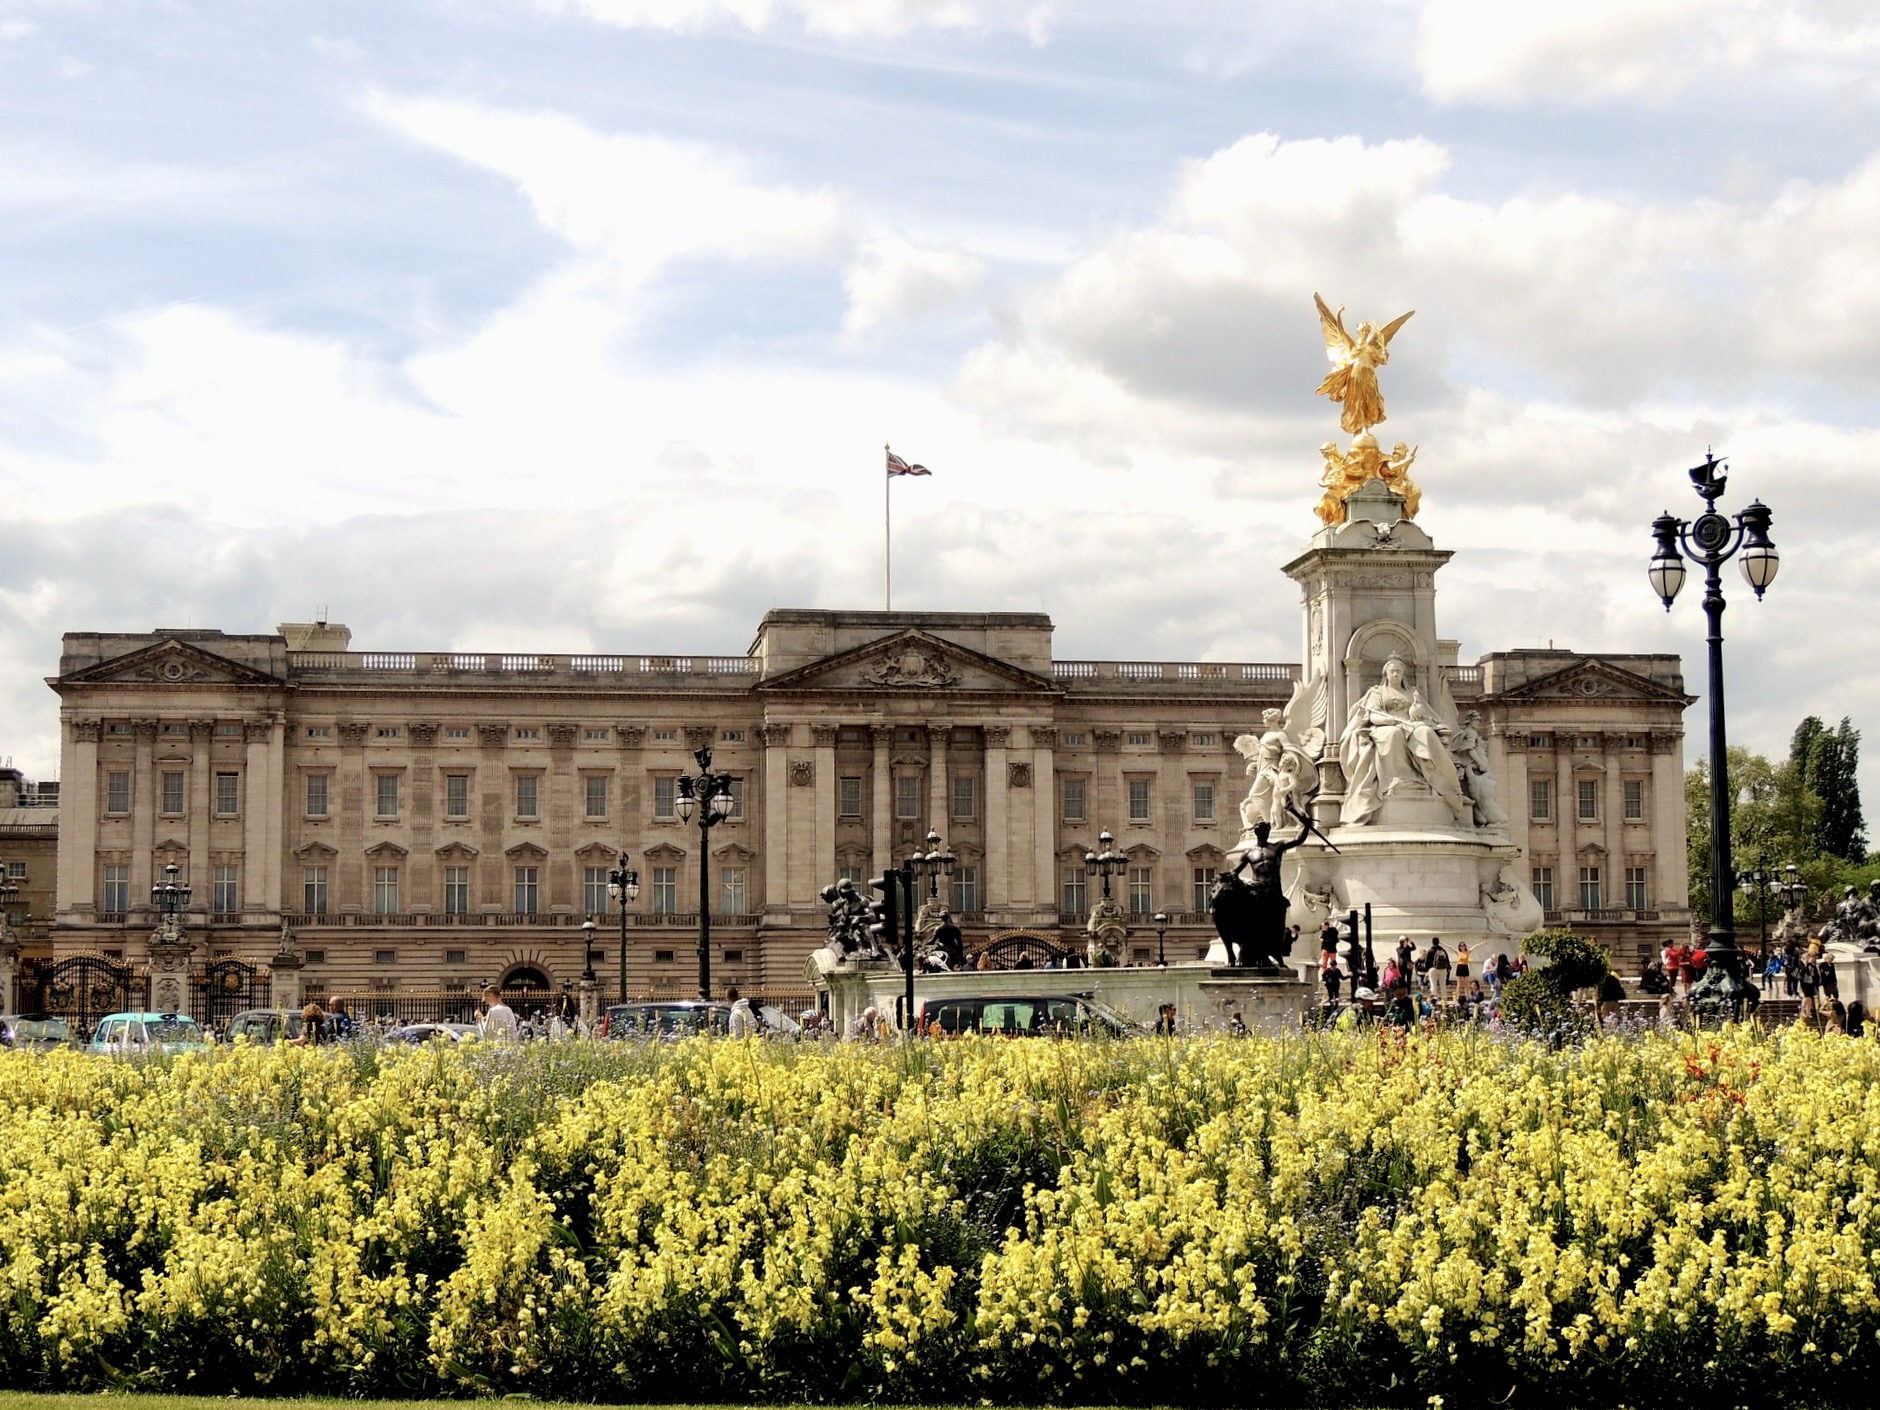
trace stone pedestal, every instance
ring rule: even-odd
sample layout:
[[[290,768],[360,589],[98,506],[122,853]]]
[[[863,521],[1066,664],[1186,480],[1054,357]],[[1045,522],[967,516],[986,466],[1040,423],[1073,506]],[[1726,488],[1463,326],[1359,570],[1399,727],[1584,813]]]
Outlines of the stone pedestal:
[[[16,1010],[15,1002],[21,946],[10,934],[0,934],[0,1017],[11,1016]]]
[[[299,1011],[306,1002],[303,981],[303,960],[299,954],[284,949],[271,960],[271,977],[270,1000],[272,1008],[293,1012]]]
[[[195,946],[179,935],[159,930],[151,939],[149,950],[149,1005],[151,1010],[160,1013],[190,1014],[190,962]]]
[[[597,978],[591,973],[585,973],[578,984],[579,1006],[579,1020],[584,1032],[592,1032],[598,1021],[599,1015],[599,988]]]

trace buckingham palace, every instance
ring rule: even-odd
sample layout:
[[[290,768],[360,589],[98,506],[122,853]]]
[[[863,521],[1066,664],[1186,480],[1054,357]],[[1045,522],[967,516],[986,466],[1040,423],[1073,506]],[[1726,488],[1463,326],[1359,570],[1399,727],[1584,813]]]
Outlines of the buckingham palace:
[[[620,908],[606,880],[625,852],[641,883],[627,913],[625,969],[634,994],[690,992],[705,862],[715,982],[782,994],[802,987],[804,962],[826,931],[821,888],[845,876],[861,884],[938,832],[954,857],[949,901],[970,947],[1021,934],[1070,946],[1094,898],[1085,856],[1112,834],[1118,898],[1133,918],[1129,962],[1147,962],[1156,939],[1148,917],[1165,912],[1169,957],[1199,958],[1212,938],[1204,893],[1237,838],[1245,769],[1233,743],[1289,698],[1296,664],[1057,659],[1045,614],[774,610],[743,654],[651,655],[358,651],[338,623],[283,624],[276,633],[237,635],[206,629],[65,635],[58,676],[63,745],[57,893],[47,961],[85,953],[137,966],[153,929],[152,887],[172,864],[191,890],[185,922],[202,958],[265,965],[285,941],[303,963],[307,992],[554,986],[620,969]],[[1478,712],[1535,895],[1549,914],[1607,942],[1622,965],[1688,925],[1682,761],[1684,695],[1679,658],[1530,650],[1441,663],[1457,703]],[[707,831],[682,820],[680,779],[703,747],[730,788],[721,823]]]

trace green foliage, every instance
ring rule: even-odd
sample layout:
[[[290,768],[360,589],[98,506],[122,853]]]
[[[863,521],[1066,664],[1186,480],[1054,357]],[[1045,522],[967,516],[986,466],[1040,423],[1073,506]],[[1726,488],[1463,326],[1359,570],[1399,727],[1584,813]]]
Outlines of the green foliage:
[[[1880,858],[1868,858],[1857,778],[1859,734],[1845,717],[1834,730],[1810,715],[1794,731],[1789,758],[1780,764],[1735,746],[1727,750],[1731,853],[1739,877],[1759,868],[1779,874],[1792,862],[1809,888],[1811,914],[1818,914],[1847,883],[1862,886],[1880,872]],[[1702,759],[1685,774],[1690,907],[1700,924],[1712,920],[1711,892],[1710,761]],[[1741,928],[1779,921],[1783,908],[1779,897],[1769,892],[1760,896],[1737,894],[1732,910]]]
[[[1567,930],[1545,930],[1528,937],[1524,946],[1530,957],[1547,961],[1545,968],[1533,967],[1504,987],[1500,1008],[1504,1021],[1530,1036],[1558,1041],[1573,1035],[1582,1026],[1573,1009],[1572,994],[1578,990],[1596,987],[1610,973],[1605,951],[1594,942]]]

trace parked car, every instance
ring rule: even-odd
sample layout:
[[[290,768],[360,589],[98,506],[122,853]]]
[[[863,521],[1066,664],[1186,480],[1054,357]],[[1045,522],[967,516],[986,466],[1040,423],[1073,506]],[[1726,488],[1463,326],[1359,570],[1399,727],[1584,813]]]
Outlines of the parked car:
[[[917,1002],[916,1011],[921,1030],[952,1035],[972,1034],[1013,1037],[1137,1037],[1146,1031],[1141,1026],[1117,1011],[1085,995],[1027,996],[991,995],[928,998]]]
[[[49,1051],[57,1048],[76,1045],[66,1020],[55,1015],[36,1013],[0,1017],[0,1047],[20,1049],[30,1051]]]
[[[602,1016],[599,1037],[659,1037],[672,1038],[695,1035],[702,1032],[717,1036],[729,1035],[731,1006],[725,1003],[690,1000],[671,1000],[609,1005]],[[763,1024],[765,1036],[789,1040],[800,1036],[801,1025],[778,1006],[765,1004],[754,1009]]]
[[[283,1010],[262,1009],[240,1012],[230,1019],[224,1032],[225,1039],[230,1042],[244,1038],[260,1045],[271,1045],[283,1040],[296,1040],[302,1035],[301,1013]]]
[[[118,1055],[159,1054],[206,1050],[210,1045],[200,1026],[188,1015],[152,1012],[126,1012],[106,1015],[94,1030],[89,1047],[91,1052]]]

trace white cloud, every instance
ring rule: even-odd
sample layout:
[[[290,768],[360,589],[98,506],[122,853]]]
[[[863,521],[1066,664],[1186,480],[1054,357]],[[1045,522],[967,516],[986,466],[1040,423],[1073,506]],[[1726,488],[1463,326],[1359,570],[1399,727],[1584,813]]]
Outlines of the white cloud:
[[[689,32],[729,25],[759,33],[798,24],[807,32],[842,39],[897,36],[924,29],[965,31],[1017,30],[1042,43],[1055,5],[1041,0],[536,0],[541,7],[559,13],[573,11],[610,26]]]
[[[623,288],[637,287],[661,267],[681,258],[722,258],[773,263],[827,256],[846,242],[839,201],[828,191],[806,191],[753,179],[739,158],[715,148],[645,136],[604,135],[563,115],[519,113],[462,103],[377,98],[370,108],[411,138],[515,181],[542,225],[583,251],[603,258]]]
[[[1503,0],[1425,0],[1417,58],[1425,92],[1438,102],[1476,102],[1515,106],[1543,100],[1589,105],[1616,98],[1668,101],[1690,91],[1758,73],[1804,71],[1840,80],[1871,82],[1880,75],[1880,19],[1866,0],[1575,0],[1568,4],[1510,4]]]
[[[843,279],[849,303],[843,322],[844,332],[852,336],[865,333],[888,321],[909,322],[946,310],[977,294],[984,280],[984,264],[961,251],[921,248],[893,235],[881,235],[863,243]]]

